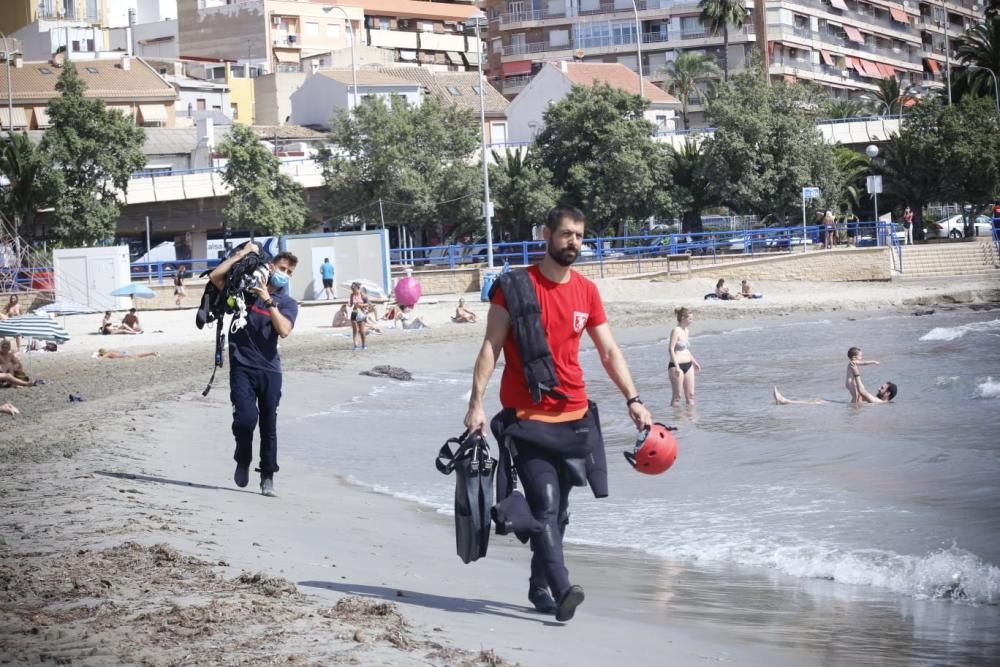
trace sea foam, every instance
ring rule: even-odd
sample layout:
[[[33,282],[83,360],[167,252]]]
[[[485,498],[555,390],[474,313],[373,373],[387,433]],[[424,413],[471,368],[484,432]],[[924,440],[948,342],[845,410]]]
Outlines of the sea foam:
[[[1000,332],[1000,319],[996,319],[988,322],[979,322],[962,325],[954,327],[938,327],[931,330],[919,339],[921,341],[951,341],[959,339],[969,333],[978,332]]]

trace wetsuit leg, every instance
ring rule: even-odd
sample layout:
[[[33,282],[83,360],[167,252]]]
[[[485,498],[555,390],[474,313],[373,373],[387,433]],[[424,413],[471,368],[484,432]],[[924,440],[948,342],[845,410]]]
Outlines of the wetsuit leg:
[[[230,373],[230,396],[233,409],[233,417],[232,430],[236,443],[234,459],[239,465],[247,466],[251,463],[253,456],[252,446],[253,442],[253,435],[258,419],[258,404],[256,372],[232,363]]]
[[[540,449],[518,440],[517,471],[533,516],[542,524],[543,530],[531,536],[532,557],[531,572],[531,585],[541,587],[547,585],[556,599],[570,586],[568,572],[564,562],[562,541],[564,526],[560,526],[560,517],[565,516],[571,486],[560,473],[561,463],[559,459]]]
[[[279,468],[277,461],[277,436],[276,432],[277,420],[277,410],[281,395],[282,377],[281,373],[267,372],[258,372],[258,402],[260,429],[260,472],[266,476],[277,472]]]

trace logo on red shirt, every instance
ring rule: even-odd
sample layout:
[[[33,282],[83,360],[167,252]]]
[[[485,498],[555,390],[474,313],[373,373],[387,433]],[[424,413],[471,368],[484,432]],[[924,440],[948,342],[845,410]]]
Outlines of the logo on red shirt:
[[[573,325],[575,333],[580,334],[584,329],[589,317],[588,313],[574,311]]]

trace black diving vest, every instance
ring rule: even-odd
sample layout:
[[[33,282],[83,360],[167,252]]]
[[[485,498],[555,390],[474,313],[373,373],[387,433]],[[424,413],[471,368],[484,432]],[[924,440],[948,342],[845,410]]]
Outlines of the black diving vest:
[[[568,397],[554,387],[559,386],[554,364],[541,319],[541,312],[533,282],[525,269],[517,269],[501,275],[493,285],[489,293],[491,299],[496,289],[500,289],[504,294],[512,329],[521,359],[526,380],[533,402],[540,402],[544,393],[560,400],[564,400]]]

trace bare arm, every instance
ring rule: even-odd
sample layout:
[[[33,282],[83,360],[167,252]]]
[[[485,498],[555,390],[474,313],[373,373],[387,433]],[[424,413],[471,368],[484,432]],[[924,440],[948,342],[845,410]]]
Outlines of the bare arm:
[[[862,361],[854,362],[856,366],[857,365],[879,365],[880,362],[875,360],[864,360]]]
[[[242,249],[216,266],[209,275],[209,279],[216,288],[220,290],[224,289],[226,277],[227,273],[234,263],[238,261],[251,252],[257,252],[259,255],[259,247],[253,243],[247,243]]]
[[[861,400],[871,403],[883,403],[883,401],[876,396],[870,393],[864,386],[859,374],[855,379],[858,394]]]
[[[486,428],[486,420],[482,402],[484,394],[509,331],[510,325],[510,319],[506,308],[491,303],[487,316],[486,330],[483,343],[475,363],[473,381],[468,410],[464,422],[465,426],[470,432],[481,431]]]
[[[609,377],[619,389],[626,399],[638,396],[635,386],[623,354],[614,339],[609,325],[605,323],[588,329],[589,334],[595,345],[603,366]],[[628,406],[629,414],[638,430],[652,424],[652,417],[643,404],[635,402]]]

